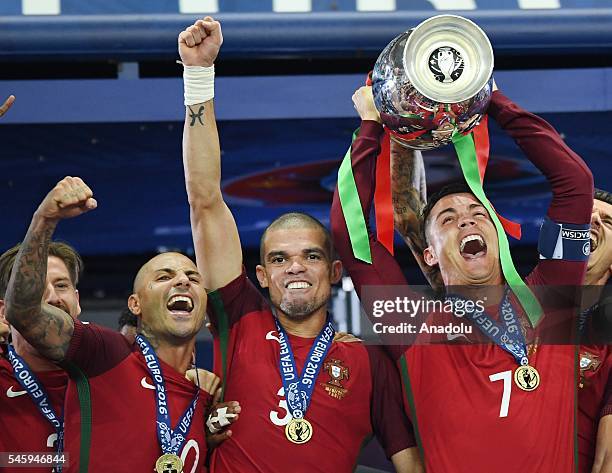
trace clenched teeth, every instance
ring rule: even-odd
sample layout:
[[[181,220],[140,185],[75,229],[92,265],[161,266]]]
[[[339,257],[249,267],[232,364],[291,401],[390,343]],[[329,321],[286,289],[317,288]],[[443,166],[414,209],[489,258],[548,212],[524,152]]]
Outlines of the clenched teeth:
[[[310,287],[311,285],[310,283],[303,281],[297,281],[295,282],[291,282],[286,285],[286,288],[291,289],[304,289]]]

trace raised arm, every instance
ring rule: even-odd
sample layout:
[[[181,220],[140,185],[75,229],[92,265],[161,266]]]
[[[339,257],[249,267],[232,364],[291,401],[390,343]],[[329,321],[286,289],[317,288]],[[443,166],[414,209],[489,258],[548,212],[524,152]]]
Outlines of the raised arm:
[[[43,355],[51,360],[59,362],[65,358],[74,329],[74,322],[70,315],[62,310],[42,301],[47,271],[48,247],[56,227],[60,220],[77,216],[96,208],[97,203],[90,188],[79,177],[66,177],[47,195],[34,214],[29,228],[15,261],[6,293],[6,319],[18,331]]]
[[[406,283],[405,278],[397,261],[376,238],[369,227],[368,229],[370,246],[372,258],[372,265],[354,258],[350,240],[343,214],[337,188],[334,195],[330,216],[331,231],[335,247],[342,260],[343,264],[353,281],[357,293],[360,297],[363,285],[401,285]],[[362,120],[359,134],[352,145],[351,158],[352,169],[364,217],[368,224],[375,188],[375,170],[376,158],[380,150],[380,141],[383,131],[379,116],[374,104],[372,97],[371,87],[360,87],[353,96],[353,102]]]
[[[580,224],[590,223],[593,200],[593,177],[587,165],[564,141],[554,128],[542,118],[523,109],[506,97],[497,89],[493,94],[488,112],[513,139],[529,159],[546,177],[552,188],[553,198],[548,210],[548,215],[552,220],[565,223]]]
[[[504,96],[500,91],[495,90],[488,112],[514,140],[528,158],[544,175],[551,185],[553,196],[547,214],[552,221],[558,224],[582,225],[590,223],[593,200],[593,177],[589,169],[581,158],[571,150],[552,126],[543,119],[523,109]],[[575,261],[560,259],[548,259],[540,261],[536,269],[528,278],[532,284],[567,285],[582,285],[586,268],[586,261]]]
[[[424,262],[423,251],[427,246],[424,240],[421,216],[422,210],[426,203],[426,182],[425,169],[422,152],[404,147],[392,140],[391,145],[391,181],[395,228],[400,234],[411,251],[421,270],[434,290],[439,290],[443,287],[443,283],[438,266],[429,266]]]
[[[214,76],[214,63],[223,40],[220,23],[207,16],[180,33],[178,43],[179,52],[185,68],[184,72],[186,113],[183,138],[183,160],[186,186],[190,208],[191,224],[197,263],[198,267],[204,278],[206,287],[212,289],[223,287],[241,274],[242,262],[242,254],[240,241],[235,221],[229,209],[223,200],[220,184],[221,171],[219,138],[215,118],[213,98]]]

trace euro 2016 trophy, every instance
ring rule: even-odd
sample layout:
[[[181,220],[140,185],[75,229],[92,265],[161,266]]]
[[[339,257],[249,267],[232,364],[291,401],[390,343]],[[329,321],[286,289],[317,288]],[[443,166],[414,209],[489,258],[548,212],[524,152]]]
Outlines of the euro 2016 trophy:
[[[415,28],[399,35],[382,51],[373,69],[372,84],[375,103],[383,122],[394,140],[407,147],[422,150],[430,150],[449,143],[455,130],[466,134],[480,121],[488,106],[492,92],[493,53],[491,45],[486,35],[475,23],[462,17],[453,15],[441,15],[427,19]]]

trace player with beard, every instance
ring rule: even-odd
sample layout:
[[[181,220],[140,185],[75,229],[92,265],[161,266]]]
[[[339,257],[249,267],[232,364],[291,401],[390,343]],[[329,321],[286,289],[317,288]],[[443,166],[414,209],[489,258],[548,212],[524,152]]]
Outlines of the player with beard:
[[[534,341],[539,329],[526,329],[526,341],[522,343],[528,363],[540,372],[540,385],[529,392],[511,380],[519,361],[496,344],[448,344],[406,346],[389,350],[401,365],[413,423],[417,424],[427,472],[506,472],[529,471],[568,473],[574,469],[574,350],[572,346],[535,345]],[[425,248],[422,259],[426,266],[438,266],[444,287],[453,286],[480,288],[505,285],[499,261],[499,246],[495,227],[486,210],[466,186],[449,186],[430,199],[423,213]],[[564,228],[586,229],[591,217],[593,182],[591,173],[579,157],[569,149],[550,125],[540,118],[523,110],[495,90],[488,112],[517,143],[531,162],[544,173],[552,187],[553,198],[548,210],[551,225],[562,224]],[[399,265],[390,253],[370,233],[371,266],[353,257],[350,240],[336,190],[331,215],[332,234],[335,244],[360,296],[365,285],[405,285],[406,281]],[[355,93],[353,100],[362,120],[359,136],[352,145],[351,162],[364,216],[368,219],[374,192],[375,164],[383,131],[370,88],[364,86]],[[526,279],[528,285],[575,286],[582,284],[586,267],[585,256],[576,256],[576,260],[560,259],[543,259]],[[514,303],[513,317],[525,327],[530,322]]]
[[[4,356],[0,358],[0,428],[4,433],[0,438],[0,452],[37,452],[56,453],[61,446],[58,439],[62,432],[61,418],[63,411],[63,403],[69,376],[60,366],[41,355],[35,348],[31,346],[15,328],[10,327],[12,345],[6,347]],[[46,278],[42,298],[43,302],[57,308],[76,320],[81,311],[77,287],[83,264],[80,256],[70,245],[60,242],[50,242],[48,254]],[[19,249],[18,245],[0,255],[0,298],[4,299],[12,268]],[[42,399],[51,407],[53,413],[51,418],[43,414],[38,407]],[[40,467],[21,467],[14,471],[27,472],[41,472]],[[17,373],[23,374],[25,380],[29,380],[28,372],[35,381],[26,383],[18,379]],[[4,318],[5,308],[4,301],[0,299],[0,319]]]
[[[393,364],[380,349],[357,343],[333,342],[334,330],[327,311],[333,284],[341,278],[341,263],[335,259],[328,231],[316,219],[301,213],[284,214],[269,226],[262,237],[260,251],[261,263],[256,270],[259,284],[269,291],[270,301],[266,300],[246,276],[242,263],[242,252],[235,220],[223,200],[220,187],[220,152],[213,105],[214,62],[222,42],[220,24],[207,16],[179,35],[179,51],[184,67],[186,117],[183,138],[184,167],[197,263],[208,288],[215,289],[209,296],[209,312],[215,344],[216,373],[223,373],[225,396],[239,401],[242,407],[241,420],[233,429],[233,435],[212,453],[211,470],[218,472],[326,471],[339,473],[353,471],[363,441],[375,432],[398,471],[420,471],[413,436],[403,410],[399,378]]]
[[[62,470],[69,473],[88,467],[90,472],[123,471],[182,471],[203,471],[206,454],[204,410],[219,379],[211,373],[198,370],[201,389],[185,378],[191,362],[196,336],[204,321],[207,298],[201,276],[191,259],[177,253],[164,253],[156,256],[141,267],[134,281],[134,292],[128,300],[129,309],[140,319],[139,335],[133,345],[118,332],[92,324],[85,325],[58,308],[42,300],[50,240],[60,220],[76,217],[96,208],[97,203],[90,188],[79,178],[67,177],[58,183],[38,207],[16,258],[6,293],[6,318],[42,356],[88,376],[90,398],[84,403],[72,379],[68,384],[65,403],[65,443],[70,463]],[[91,432],[80,427],[91,424]]]

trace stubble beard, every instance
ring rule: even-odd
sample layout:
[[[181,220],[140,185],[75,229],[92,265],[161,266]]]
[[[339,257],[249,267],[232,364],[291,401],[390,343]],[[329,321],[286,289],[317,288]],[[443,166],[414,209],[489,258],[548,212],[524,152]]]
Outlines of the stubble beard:
[[[281,303],[275,306],[284,314],[291,319],[299,321],[301,320],[305,320],[320,309],[326,305],[329,299],[329,296],[316,299],[309,300],[289,301],[283,299],[279,302]]]

